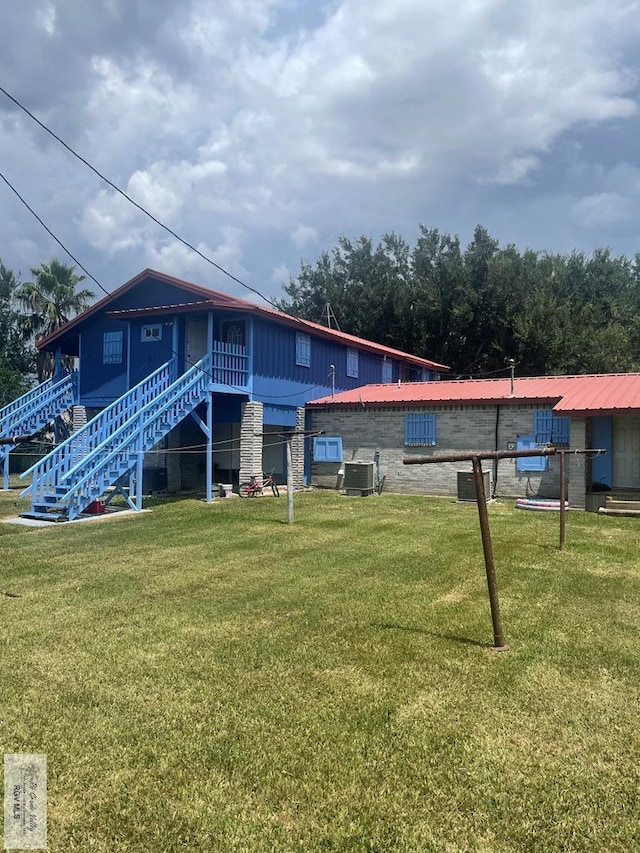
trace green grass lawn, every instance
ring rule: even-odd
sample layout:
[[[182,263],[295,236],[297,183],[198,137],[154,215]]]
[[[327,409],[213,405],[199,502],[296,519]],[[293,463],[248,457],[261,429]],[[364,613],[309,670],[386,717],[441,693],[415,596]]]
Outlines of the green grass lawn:
[[[568,517],[566,551],[558,552],[558,516],[520,512],[503,503],[489,508],[508,652],[494,652],[476,508],[447,500],[391,496],[350,499],[331,492],[296,495],[296,524],[287,527],[285,499],[155,502],[151,514],[33,530],[0,523],[0,600],[3,648],[0,729],[3,752],[45,752],[48,757],[49,851],[54,851],[429,851],[632,851],[640,849],[640,523],[573,512]],[[14,493],[0,496],[0,517],[16,513]]]

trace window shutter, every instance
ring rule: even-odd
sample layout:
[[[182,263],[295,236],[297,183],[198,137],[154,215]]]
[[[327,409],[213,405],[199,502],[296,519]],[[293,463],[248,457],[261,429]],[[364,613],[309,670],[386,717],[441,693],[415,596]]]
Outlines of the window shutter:
[[[123,331],[116,331],[114,332],[105,332],[103,336],[103,364],[113,364],[122,363],[123,351]]]
[[[347,376],[355,378],[358,378],[359,358],[359,354],[357,350],[353,349],[347,349]]]
[[[300,366],[310,367],[311,355],[311,343],[309,335],[301,333],[296,333],[296,364]]]
[[[557,446],[570,446],[570,418],[557,416],[550,410],[539,410],[534,412],[534,433],[535,441],[539,444],[547,444],[552,443]]]
[[[343,452],[342,437],[314,437],[313,454],[313,458],[315,462],[342,462]]]
[[[530,457],[516,458],[516,472],[527,472],[546,471],[548,467],[548,457]],[[517,440],[517,450],[535,450],[539,443],[535,435],[520,435]]]
[[[431,413],[413,413],[405,415],[405,446],[436,446],[436,431],[435,414]]]

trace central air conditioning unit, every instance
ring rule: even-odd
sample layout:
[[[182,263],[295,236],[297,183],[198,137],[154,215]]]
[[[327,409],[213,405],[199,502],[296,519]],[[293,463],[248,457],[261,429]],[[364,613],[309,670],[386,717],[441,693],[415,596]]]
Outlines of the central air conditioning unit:
[[[459,501],[471,501],[476,502],[477,498],[476,493],[475,476],[473,472],[457,472],[457,489]],[[488,501],[491,497],[491,483],[489,471],[483,471],[482,475],[486,500]]]
[[[354,496],[363,496],[373,494],[374,490],[374,476],[375,462],[351,462],[344,464],[344,486],[347,495]]]

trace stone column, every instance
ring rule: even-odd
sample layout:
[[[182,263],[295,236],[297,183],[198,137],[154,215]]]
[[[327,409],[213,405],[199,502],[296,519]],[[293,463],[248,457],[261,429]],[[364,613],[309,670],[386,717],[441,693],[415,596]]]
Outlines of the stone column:
[[[568,498],[570,506],[584,509],[586,502],[586,467],[587,457],[583,455],[568,455],[566,460],[567,464],[568,492]],[[581,449],[586,447],[586,418],[571,418],[571,431],[570,435],[571,449]]]
[[[297,436],[292,439],[292,472],[294,488],[300,488],[304,486],[304,444],[305,440],[304,436]],[[305,427],[305,407],[301,407],[296,410],[296,430],[304,431]]]
[[[253,401],[242,404],[240,439],[240,468],[239,483],[250,481],[251,476],[262,478],[263,470],[262,465],[263,439],[262,435],[255,435],[263,432],[263,403]]]

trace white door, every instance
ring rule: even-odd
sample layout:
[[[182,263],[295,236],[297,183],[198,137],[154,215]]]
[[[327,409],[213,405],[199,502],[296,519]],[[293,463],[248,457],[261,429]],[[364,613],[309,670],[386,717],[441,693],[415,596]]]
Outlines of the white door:
[[[613,417],[613,488],[640,489],[640,417]]]
[[[187,368],[201,359],[207,352],[209,348],[207,345],[207,322],[202,320],[188,319],[186,326],[186,348]]]

